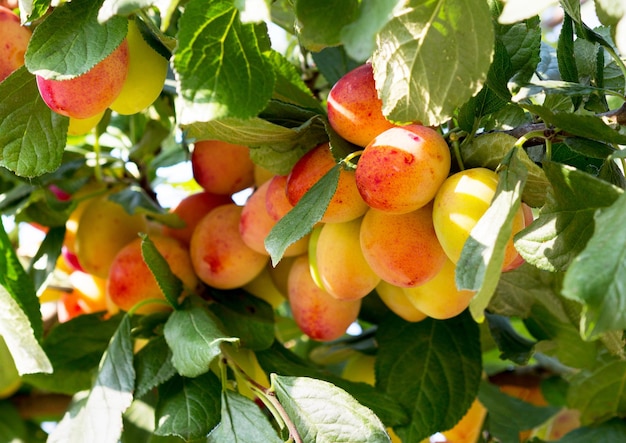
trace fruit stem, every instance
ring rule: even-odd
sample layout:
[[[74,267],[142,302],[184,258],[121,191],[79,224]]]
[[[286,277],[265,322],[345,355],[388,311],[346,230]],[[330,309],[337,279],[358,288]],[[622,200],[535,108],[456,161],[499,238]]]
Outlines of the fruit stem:
[[[453,149],[454,155],[460,170],[463,171],[465,168],[464,163],[462,159],[459,139],[458,134],[454,132],[451,132],[449,138]]]
[[[344,158],[342,159],[340,163],[351,169],[356,169],[356,164],[353,163],[352,160],[357,157],[361,155],[364,151],[362,150],[358,150],[349,154]]]

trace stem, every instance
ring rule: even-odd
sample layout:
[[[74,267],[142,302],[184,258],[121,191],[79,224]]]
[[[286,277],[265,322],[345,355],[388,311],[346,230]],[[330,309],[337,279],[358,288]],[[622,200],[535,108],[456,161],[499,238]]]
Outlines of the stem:
[[[455,133],[451,133],[450,135],[450,139],[452,146],[454,155],[459,168],[462,172],[465,168],[464,163],[462,159],[459,139],[457,134]]]
[[[129,315],[133,315],[137,310],[143,306],[148,304],[155,303],[163,304],[171,308],[172,306],[167,300],[155,298],[150,298],[141,301],[134,305],[127,313]]]
[[[101,163],[101,149],[99,139],[100,134],[96,132],[95,137],[94,145],[93,147],[95,156],[95,160],[94,173],[95,177],[98,182],[103,182],[103,173]]]
[[[356,169],[356,164],[352,163],[352,160],[357,157],[361,155],[364,151],[362,150],[358,150],[349,154],[344,158],[342,159],[340,163],[351,169]]]

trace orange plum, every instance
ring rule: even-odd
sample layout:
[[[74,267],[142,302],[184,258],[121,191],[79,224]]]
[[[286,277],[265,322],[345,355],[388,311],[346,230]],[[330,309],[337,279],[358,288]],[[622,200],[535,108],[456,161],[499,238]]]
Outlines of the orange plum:
[[[393,285],[381,279],[375,290],[384,304],[393,312],[398,316],[408,322],[416,322],[426,319],[427,315],[415,307],[408,297],[404,290],[405,288]]]
[[[30,29],[21,25],[19,16],[6,7],[0,5],[0,82],[10,75],[15,70],[24,65],[24,55],[32,33]]]
[[[254,185],[254,164],[250,158],[248,147],[215,140],[204,140],[195,142],[191,157],[191,161],[193,176],[197,183],[208,192],[230,195]]]

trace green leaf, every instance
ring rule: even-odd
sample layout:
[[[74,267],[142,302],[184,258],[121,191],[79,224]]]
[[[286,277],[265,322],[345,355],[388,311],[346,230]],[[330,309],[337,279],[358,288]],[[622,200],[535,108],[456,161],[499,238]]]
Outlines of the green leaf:
[[[574,259],[566,273],[563,285],[563,295],[574,300],[578,301],[584,305],[581,323],[581,333],[588,339],[607,331],[626,329],[626,315],[621,308],[626,301],[626,291],[624,287],[623,273],[626,266],[626,260],[624,253],[626,242],[626,235],[614,228],[621,224],[626,212],[626,197],[623,193],[612,205],[603,210],[597,211],[594,220],[595,228],[591,237],[584,248]]]
[[[501,351],[500,359],[508,359],[520,365],[528,364],[534,350],[535,342],[521,335],[513,326],[510,318],[504,316],[492,314],[486,314],[486,317],[492,337]]]
[[[626,136],[608,126],[600,117],[564,112],[554,112],[545,106],[526,104],[520,103],[520,106],[536,114],[543,119],[546,124],[552,125],[568,133],[582,137],[600,141],[607,143],[626,144]]]
[[[467,312],[448,320],[442,321],[428,318],[416,323],[405,322],[394,316],[388,316],[386,321],[380,324],[376,337],[379,347],[376,362],[377,385],[409,411],[411,421],[405,430],[408,441],[419,441],[439,431],[452,428],[467,411],[476,396],[482,370],[478,326]]]
[[[49,229],[44,239],[41,243],[36,253],[32,258],[28,269],[28,273],[31,278],[37,292],[56,268],[58,258],[62,250],[65,234],[65,226]],[[33,266],[41,259],[45,260],[45,266],[42,268]]]
[[[559,443],[586,443],[596,441],[616,442],[621,441],[626,441],[626,423],[621,419],[613,419],[588,427],[581,427],[573,430],[568,433],[559,440]]]
[[[272,64],[276,75],[276,81],[272,98],[288,103],[317,111],[321,114],[325,113],[325,109],[321,104],[321,102],[314,97],[310,89],[302,79],[301,75],[296,69],[294,65],[281,54],[276,51],[272,51],[266,56]]]
[[[27,431],[25,421],[23,420],[14,404],[9,401],[0,401],[0,441],[7,442],[12,442],[19,443],[28,441],[27,436]]]
[[[484,311],[493,295],[500,277],[507,242],[511,237],[513,220],[521,204],[521,194],[527,175],[527,171],[524,164],[519,158],[518,153],[521,148],[513,148],[501,164],[496,192],[490,206],[471,231],[470,236],[465,243],[456,268],[456,281],[459,288],[468,289],[478,291],[470,303],[470,311],[476,319],[483,320]]]
[[[50,374],[32,374],[24,377],[26,382],[43,390],[71,395],[82,390],[88,390],[91,386],[100,361],[112,337],[120,324],[121,316],[114,316],[104,321],[101,313],[80,315],[64,323],[58,324],[50,330],[43,343],[43,349],[49,357],[54,371]]]
[[[239,338],[242,346],[256,351],[269,348],[274,340],[274,311],[270,305],[257,297],[247,295],[240,290],[232,291],[214,291],[211,295],[217,302],[208,307],[232,335]]]
[[[259,363],[267,373],[276,373],[280,375],[287,375],[320,379],[327,381],[345,390],[363,405],[373,410],[378,417],[388,426],[398,426],[407,424],[409,420],[405,410],[393,399],[374,387],[367,384],[349,381],[313,366],[307,361],[301,359],[292,352],[276,342],[270,349],[262,351],[256,353]]]
[[[98,21],[102,23],[106,22],[113,17],[117,15],[123,16],[127,16],[142,9],[152,6],[156,3],[159,3],[155,0],[104,0],[98,12]]]
[[[182,226],[182,223],[178,217],[160,206],[154,199],[149,196],[144,189],[137,185],[130,185],[120,190],[109,195],[108,199],[121,205],[128,214],[143,214],[147,215],[151,218],[156,220],[169,226],[178,227]]]
[[[31,0],[29,1],[23,1],[19,6],[20,10],[21,22],[23,25],[29,22],[34,22],[41,18],[49,11],[50,5],[50,0]]]
[[[237,338],[229,336],[223,332],[219,320],[203,306],[189,303],[187,305],[171,314],[164,327],[164,335],[168,345],[173,352],[172,362],[179,374],[188,377],[195,377],[209,371],[209,366],[215,357],[220,354],[220,343],[225,342],[238,342]]]
[[[172,272],[168,263],[158,250],[147,234],[139,234],[142,240],[141,245],[142,257],[157,282],[158,285],[167,300],[173,308],[177,309],[179,305],[178,299],[183,291],[183,282]]]
[[[315,52],[311,54],[317,68],[322,76],[327,80],[330,85],[334,85],[343,75],[363,64],[354,60],[347,54],[345,46],[339,46],[337,47],[327,47],[319,52]]]
[[[510,60],[511,68],[509,79],[510,88],[517,89],[519,85],[528,82],[533,76],[540,60],[540,51],[542,36],[542,31],[539,20],[530,20],[519,23],[504,27],[506,28],[497,35],[506,48]]]
[[[376,47],[376,35],[387,22],[391,18],[393,10],[399,2],[398,0],[364,0],[360,2],[358,16],[354,21],[344,26],[341,32],[341,39],[348,54],[352,59],[364,62],[371,56]]]
[[[606,159],[618,152],[615,148],[607,144],[593,140],[575,137],[568,137],[564,139],[564,143],[573,151],[579,154],[589,157],[599,159]]]
[[[534,81],[526,83],[512,99],[513,101],[518,102],[541,94],[552,95],[576,96],[585,95],[600,94],[614,96],[620,96],[619,92],[606,88],[601,88],[578,83],[555,80],[545,80],[541,81]],[[577,114],[571,114],[575,115],[582,116]]]
[[[531,429],[541,424],[556,414],[559,409],[555,407],[538,407],[503,393],[496,386],[485,382],[481,382],[479,392],[479,400],[485,406],[488,411],[489,423],[489,430],[491,434],[503,442],[519,442],[519,431]]]
[[[135,397],[141,397],[147,393],[153,388],[161,384],[176,375],[176,370],[171,361],[172,353],[167,344],[163,336],[158,336],[153,338],[135,355],[136,385]]]
[[[294,423],[303,441],[313,441],[323,443],[328,443],[341,441],[374,443],[391,441],[382,422],[371,410],[358,403],[355,399],[342,389],[328,382],[312,378],[283,376],[271,374],[271,383],[279,400]]]
[[[294,5],[297,21],[298,36],[302,45],[306,48],[312,51],[317,52],[328,46],[335,46],[341,44],[341,34],[342,28],[356,19],[358,14],[359,0],[345,0],[341,2],[337,2],[333,0],[318,0],[314,2],[306,0],[296,0]],[[329,17],[334,18],[329,21]]]
[[[619,188],[574,168],[545,160],[543,168],[552,186],[546,204],[542,209],[537,219],[529,226],[516,235],[515,246],[524,259],[535,266],[548,271],[566,270],[572,261],[583,249],[594,231],[594,215],[597,209],[612,205],[622,192]]]
[[[414,0],[395,10],[394,16],[381,30],[377,38],[377,48],[372,57],[375,80],[383,101],[383,114],[393,121],[402,122],[419,121],[426,125],[438,125],[449,119],[457,109],[482,88],[493,57],[494,34],[490,11],[487,2],[478,2],[466,0],[437,0],[426,2]]]
[[[507,154],[515,144],[518,139],[508,134],[500,132],[494,132],[481,135],[473,139],[471,143],[467,145],[463,145],[462,152],[464,165],[468,168],[473,167],[485,167],[494,170],[496,170]],[[541,207],[545,202],[546,194],[550,186],[550,183],[541,167],[532,161],[525,150],[519,150],[517,154],[518,159],[526,170],[528,174],[522,193],[522,200],[532,207]]]
[[[559,35],[557,51],[557,60],[561,77],[563,81],[570,82],[578,82],[579,78],[576,63],[574,49],[574,39],[572,19],[569,15],[565,15],[564,18],[562,27]]]
[[[208,435],[206,443],[257,443],[260,441],[270,443],[280,443],[284,441],[279,437],[269,421],[255,402],[237,393],[230,390],[226,390],[222,392],[221,406],[221,421],[217,427]]]
[[[571,378],[567,398],[568,406],[581,412],[581,424],[588,425],[616,417],[623,417],[626,412],[626,362],[622,360],[617,360],[606,363],[591,371],[580,371]]]
[[[203,0],[193,0],[186,4],[184,13],[179,21],[178,45],[174,54],[173,65],[179,81],[180,104],[177,106],[178,120],[181,124],[189,124],[198,121],[210,121],[228,117],[242,119],[253,118],[264,108],[270,98],[274,88],[275,76],[272,65],[262,52],[270,48],[265,25],[242,24],[239,19],[239,12],[230,0],[213,1],[208,4]]]
[[[35,177],[55,170],[60,166],[66,139],[69,119],[51,111],[40,96],[36,83],[35,77],[23,67],[14,72],[0,83],[0,165],[23,177]]]
[[[316,183],[307,191],[295,207],[276,223],[266,238],[265,243],[266,248],[270,255],[273,265],[279,262],[288,246],[297,241],[309,233],[315,224],[321,220],[336,190],[342,165],[338,164],[331,169]]]
[[[30,41],[25,56],[25,64],[29,72],[36,74],[48,79],[65,80],[73,78],[85,73],[113,52],[122,42],[126,36],[127,30],[127,19],[123,17],[115,17],[103,24],[98,23],[97,17],[102,1],[84,0],[75,0],[61,4],[35,28]],[[66,26],[71,22],[73,26]]]
[[[122,414],[132,403],[135,378],[135,372],[133,366],[133,347],[130,334],[131,330],[130,317],[125,314],[102,359],[97,376],[91,389],[85,398],[68,411],[50,435],[49,442],[77,443],[86,441],[108,443],[117,443],[122,433]]]
[[[183,437],[185,441],[206,436],[220,422],[221,386],[220,380],[210,371],[195,378],[188,378],[177,376],[173,378],[159,387],[159,398],[156,408],[156,427],[155,434],[160,436],[173,435]]]

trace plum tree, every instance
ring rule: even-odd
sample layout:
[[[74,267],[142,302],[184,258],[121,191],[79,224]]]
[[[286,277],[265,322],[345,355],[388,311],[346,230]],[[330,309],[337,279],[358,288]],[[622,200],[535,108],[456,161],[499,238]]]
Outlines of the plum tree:
[[[121,44],[108,56],[84,74],[68,80],[61,80],[47,79],[37,74],[37,86],[44,101],[53,111],[59,114],[78,119],[88,119],[101,113],[109,107],[117,97],[122,89],[128,72],[129,59],[128,44],[124,39]]]
[[[286,189],[288,200],[292,205],[296,205],[308,190],[325,174],[337,164],[331,152],[329,143],[324,143],[317,146],[301,157],[293,167],[287,178]],[[356,185],[354,172],[342,168],[336,190],[321,220],[325,223],[333,223],[352,220],[363,215],[367,209],[367,205],[360,196]]]
[[[234,289],[252,281],[263,269],[269,260],[268,256],[251,249],[242,239],[239,228],[242,211],[242,207],[233,203],[219,206],[211,211],[200,220],[193,233],[190,244],[190,252],[193,268],[201,281],[216,288],[225,289]]]
[[[21,25],[19,16],[10,9],[0,4],[0,42],[3,42],[0,46],[0,83],[15,70],[24,65],[24,55],[32,33],[29,28]]]
[[[163,292],[143,258],[141,238],[135,238],[123,247],[115,256],[110,266],[106,287],[107,293],[113,303],[124,311],[129,311],[139,303],[146,300],[166,300]],[[183,282],[183,291],[180,295],[181,299],[188,294],[196,291],[199,281],[193,269],[188,248],[176,239],[164,236],[152,235],[150,239],[158,251],[168,264],[171,270]],[[141,314],[171,310],[171,305],[164,303],[149,303],[138,307],[135,312]]]
[[[382,102],[378,95],[373,74],[373,69],[371,63],[366,63],[344,74],[334,85],[328,94],[327,105],[328,119],[330,124],[337,133],[345,139],[357,145],[364,147],[379,134],[395,125],[382,114]]]
[[[195,142],[191,157],[191,161],[194,179],[207,191],[217,194],[230,195],[252,186],[254,182],[254,164],[250,159],[248,147],[215,140],[202,140]]]
[[[406,213],[420,208],[432,200],[449,173],[451,161],[449,148],[442,136],[430,128],[419,125],[409,125],[401,127],[388,129],[377,136],[366,146],[358,162],[356,172],[356,184],[361,195],[369,206],[380,210],[395,213]]]
[[[162,91],[167,74],[168,61],[151,47],[144,39],[135,20],[129,20],[126,40],[128,44],[128,72],[122,88],[116,98],[108,107],[119,114],[127,115],[134,114],[143,110],[153,103]]]

